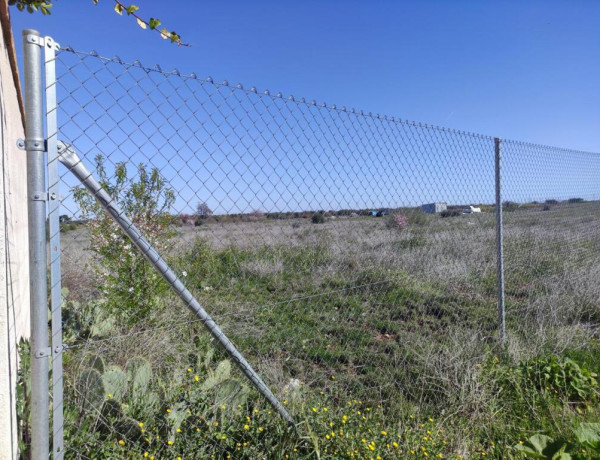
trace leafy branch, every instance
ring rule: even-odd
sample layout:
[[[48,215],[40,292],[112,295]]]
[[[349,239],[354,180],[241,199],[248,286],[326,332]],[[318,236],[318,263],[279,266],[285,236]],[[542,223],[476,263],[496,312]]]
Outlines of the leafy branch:
[[[151,17],[147,20],[138,15],[139,6],[133,4],[127,5],[119,0],[115,0],[114,11],[121,16],[125,13],[134,18],[139,26],[143,29],[155,30],[163,39],[168,40],[180,46],[191,46],[190,44],[182,42],[180,35],[174,31],[170,31],[164,27],[159,29],[162,23],[160,19]],[[8,0],[9,5],[14,5],[20,11],[27,10],[29,13],[40,12],[44,15],[50,15],[53,4],[53,0]],[[99,4],[99,0],[92,0],[95,5]]]
[[[181,40],[180,36],[174,31],[168,31],[166,28],[158,29],[161,24],[161,20],[152,17],[147,20],[143,19],[136,13],[140,8],[136,5],[125,6],[120,0],[114,0],[115,2],[114,11],[121,16],[125,12],[136,19],[137,24],[143,29],[150,28],[148,29],[158,31],[163,39],[169,39],[172,43],[176,43],[180,46],[191,46],[190,44],[184,43]],[[93,0],[95,5],[100,0]]]

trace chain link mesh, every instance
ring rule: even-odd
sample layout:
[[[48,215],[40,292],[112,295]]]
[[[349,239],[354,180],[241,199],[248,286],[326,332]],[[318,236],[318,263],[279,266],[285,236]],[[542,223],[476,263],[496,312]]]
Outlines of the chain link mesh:
[[[102,213],[65,167],[62,172],[62,251],[65,343],[65,447],[70,458],[178,458],[311,458],[316,455],[364,458],[404,458],[412,451],[414,456],[498,454],[493,442],[471,442],[444,434],[460,427],[466,435],[484,423],[490,413],[482,370],[493,356],[498,356],[494,184],[494,138],[422,124],[188,75],[65,48],[57,56],[59,138],[73,149],[175,271],[296,419],[300,434],[284,435],[273,410],[262,401],[205,332],[197,318],[187,312],[112,221]],[[585,346],[595,334],[598,322],[599,204],[600,156],[504,140],[503,157],[508,349],[516,359],[535,355],[535,351]]]

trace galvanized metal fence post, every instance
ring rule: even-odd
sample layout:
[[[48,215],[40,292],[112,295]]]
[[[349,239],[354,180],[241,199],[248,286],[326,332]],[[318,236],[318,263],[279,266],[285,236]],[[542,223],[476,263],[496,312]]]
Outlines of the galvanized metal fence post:
[[[495,158],[495,193],[496,203],[497,255],[497,284],[499,335],[501,344],[505,346],[506,340],[505,307],[504,284],[504,264],[503,241],[503,223],[502,202],[501,173],[501,138],[494,138]]]
[[[29,240],[30,307],[31,327],[31,413],[31,458],[35,460],[49,459],[49,363],[50,351],[48,343],[47,268],[46,229],[46,203],[45,164],[44,155],[45,147],[43,122],[42,61],[42,48],[43,40],[36,30],[23,30],[26,123],[25,130],[25,148],[27,152],[27,173]]]
[[[61,273],[60,210],[59,186],[60,180],[58,169],[58,140],[55,62],[59,45],[47,35],[44,39],[44,58],[47,135],[48,185],[49,199],[48,203],[50,282],[51,329],[52,365],[52,443],[53,459],[58,460],[64,459],[63,412],[63,367],[62,318]]]

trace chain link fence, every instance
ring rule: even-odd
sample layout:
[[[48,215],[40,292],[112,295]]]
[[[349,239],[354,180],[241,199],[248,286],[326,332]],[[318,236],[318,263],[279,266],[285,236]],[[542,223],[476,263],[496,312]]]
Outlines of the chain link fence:
[[[587,349],[594,341],[599,320],[600,214],[600,155],[503,140],[502,176],[505,250],[507,347],[498,338],[497,247],[493,137],[432,126],[197,76],[66,49],[57,54],[58,136],[80,159],[231,340],[293,418],[296,426],[290,429],[204,329],[202,320],[190,313],[112,219],[64,165],[60,172],[63,306],[65,451],[66,458],[399,458],[504,456],[508,433],[520,432],[522,419],[502,419],[496,415],[510,406],[493,385],[494,362],[523,362],[540,355]]]
[[[570,348],[592,333],[592,329],[598,322],[598,302],[600,291],[598,284],[599,253],[598,222],[600,211],[597,186],[599,177],[600,156],[592,153],[510,141],[503,143],[505,260],[507,312],[519,337],[529,345],[532,356],[540,352],[544,342],[538,338],[554,340],[555,351],[559,352]]]

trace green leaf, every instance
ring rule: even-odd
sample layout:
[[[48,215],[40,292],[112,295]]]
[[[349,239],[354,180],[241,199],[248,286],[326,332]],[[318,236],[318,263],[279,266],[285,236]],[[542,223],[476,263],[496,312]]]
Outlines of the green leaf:
[[[548,436],[542,434],[538,434],[531,437],[523,444],[516,445],[515,448],[527,457],[532,458],[537,458],[549,460],[570,460],[571,458],[570,454],[566,453],[567,444],[560,440],[555,441]]]
[[[126,8],[126,11],[128,15],[129,15],[139,10],[139,7],[135,5],[131,5]]]
[[[160,25],[161,23],[162,22],[158,19],[154,18],[150,18],[148,22],[148,25],[150,29],[154,29]]]
[[[114,10],[117,14],[122,15],[124,10],[124,6],[119,3],[115,3]]]
[[[541,453],[537,452],[532,448],[528,446],[519,444],[513,447],[515,448],[515,449],[520,451],[524,456],[530,458],[547,459],[547,457]]]
[[[600,451],[600,423],[583,423],[575,430],[575,434],[579,442],[589,447]]]

